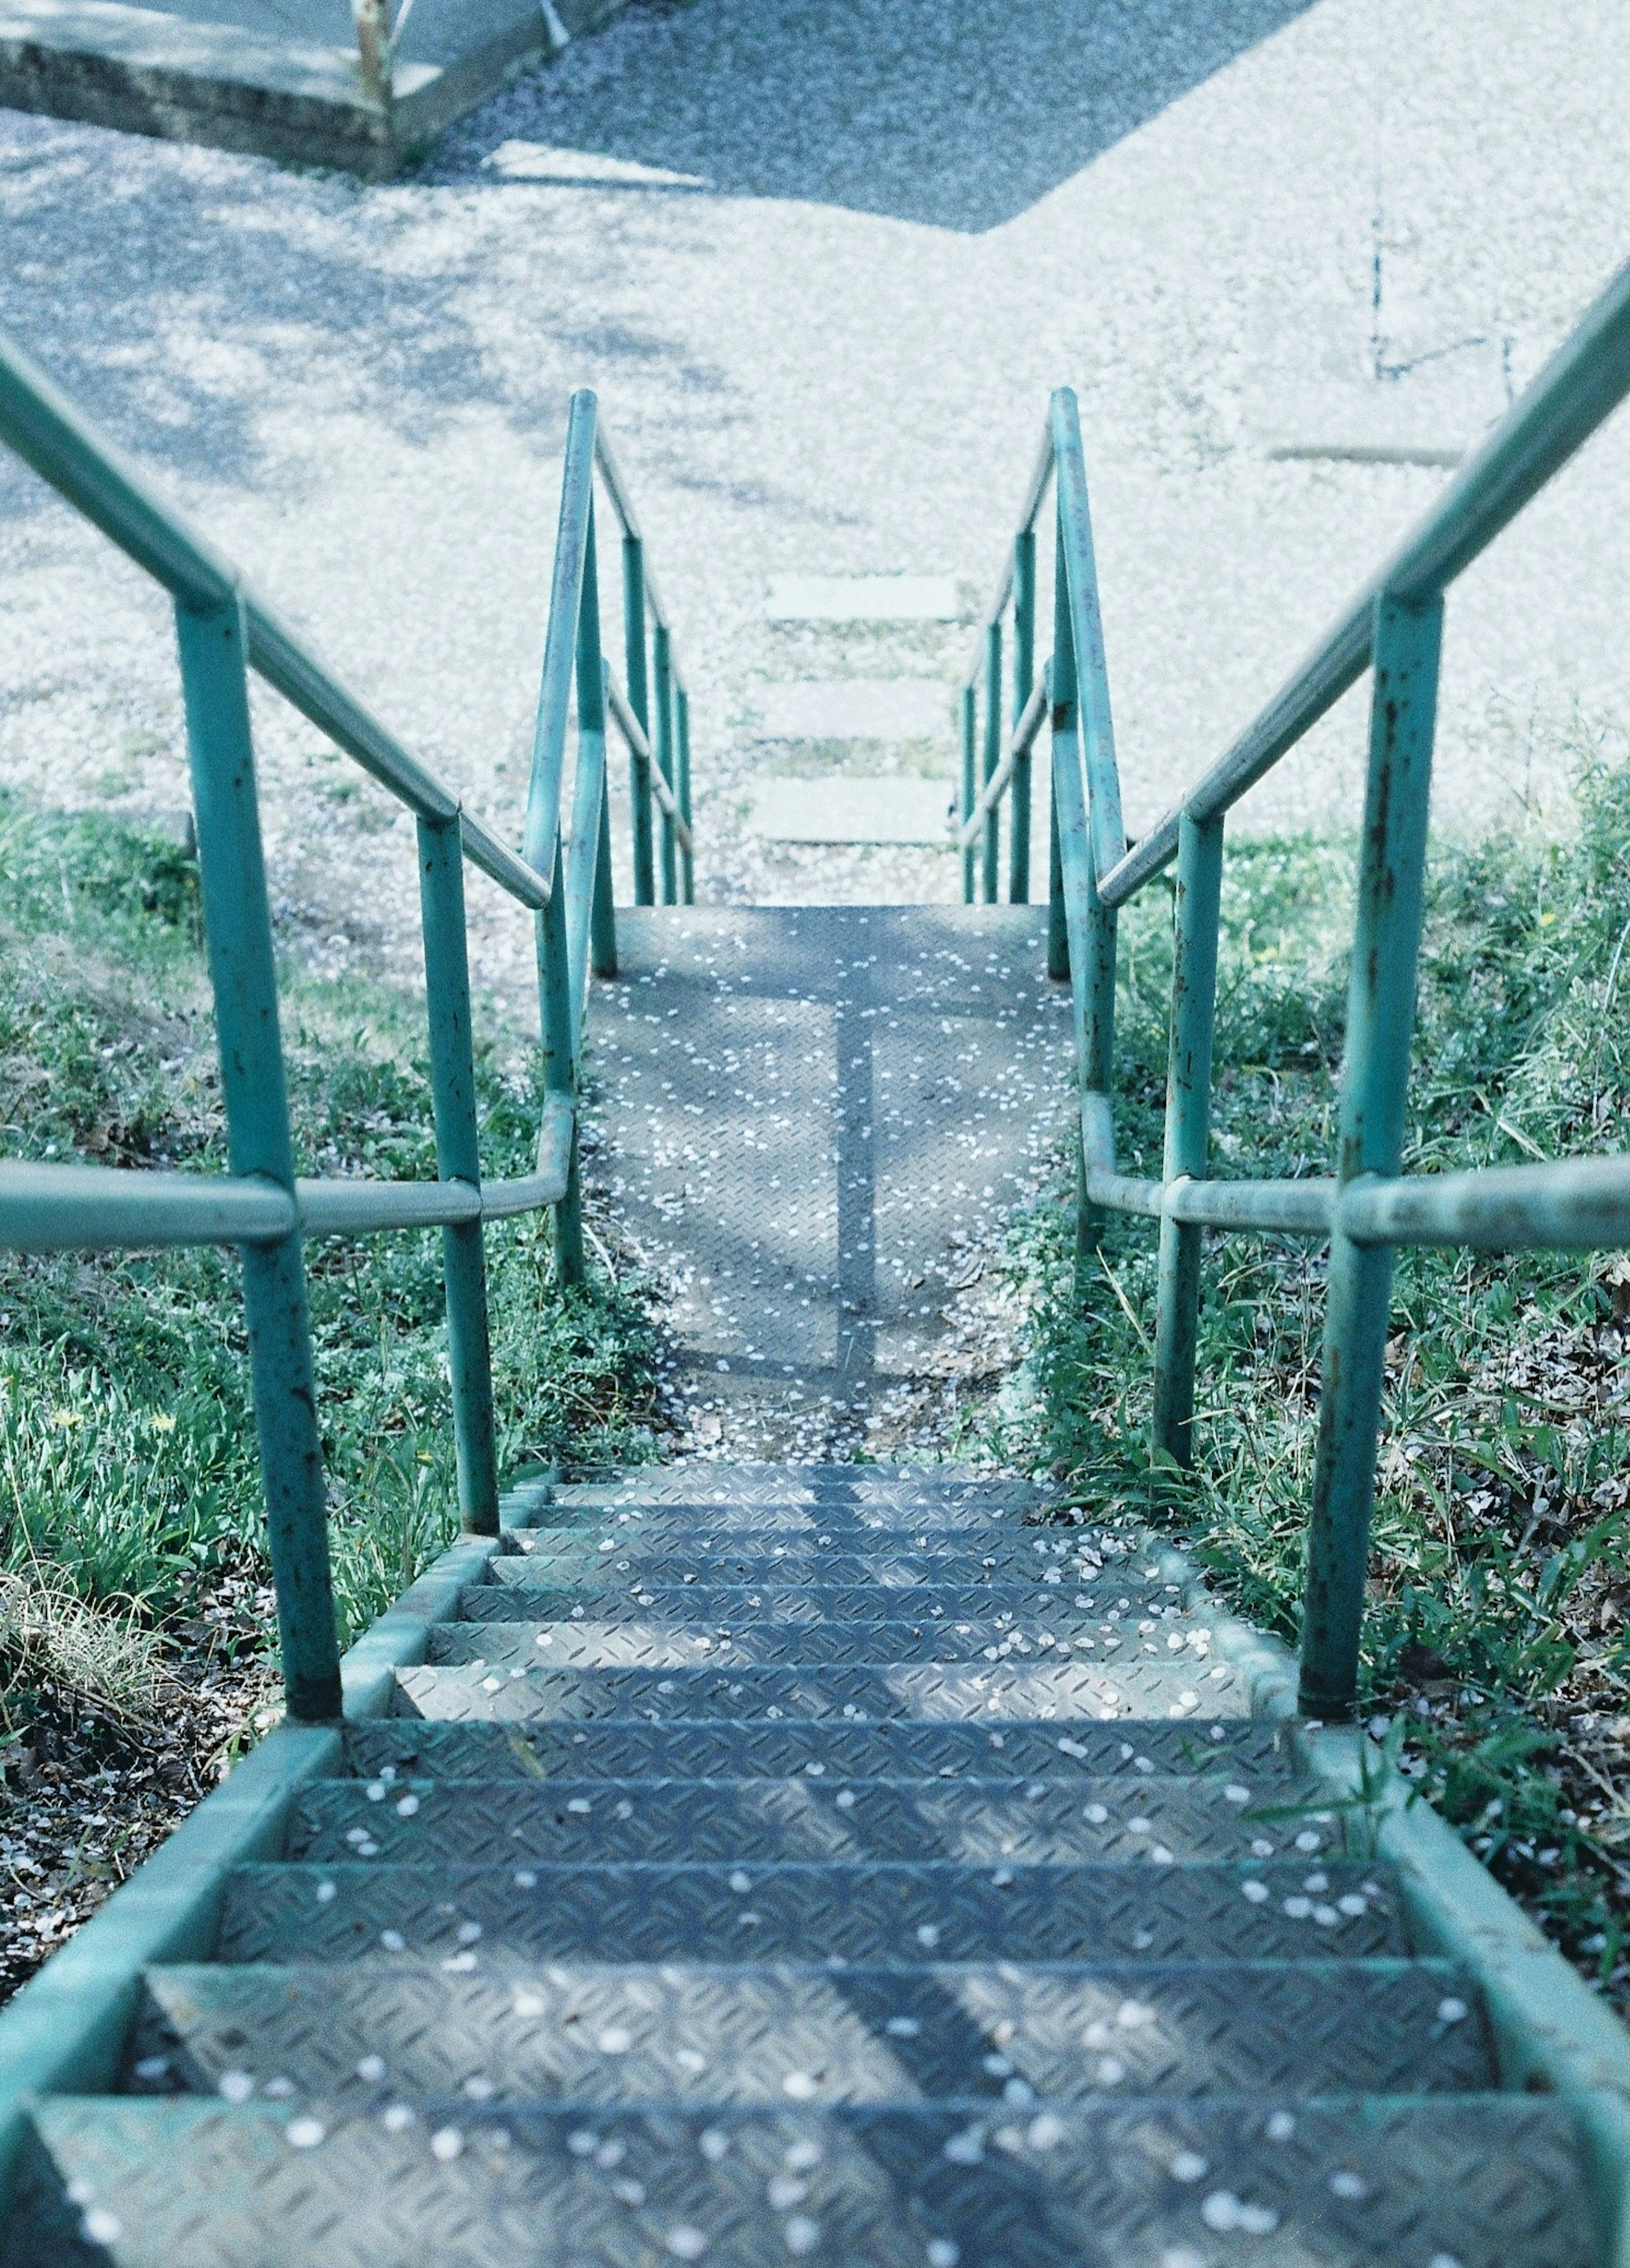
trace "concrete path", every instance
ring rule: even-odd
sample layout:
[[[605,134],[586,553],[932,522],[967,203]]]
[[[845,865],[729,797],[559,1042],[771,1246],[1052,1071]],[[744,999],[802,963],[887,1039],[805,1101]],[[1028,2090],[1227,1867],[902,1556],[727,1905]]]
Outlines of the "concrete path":
[[[967,626],[768,620],[768,578],[896,572],[952,577],[971,612],[994,574],[1051,384],[1071,382],[1082,399],[1130,821],[1144,824],[1273,686],[1389,540],[1446,477],[1434,466],[1275,457],[1286,446],[1453,450],[1524,383],[1630,245],[1619,123],[1630,80],[1630,16],[1585,1],[1388,0],[1124,0],[1090,11],[1055,0],[1007,12],[927,0],[702,0],[691,9],[645,4],[477,113],[416,179],[386,188],[0,114],[0,258],[6,324],[249,563],[427,755],[511,825],[523,789],[567,390],[595,384],[636,487],[694,685],[701,897],[951,896],[955,862],[936,850],[773,847],[748,828],[754,781],[789,763],[758,732],[765,685],[915,676],[951,684],[967,655]],[[1630,565],[1630,426],[1619,423],[1461,590],[1450,613],[1440,815],[1463,827],[1508,817],[1514,792],[1554,799],[1575,750],[1620,698]],[[159,600],[14,468],[0,470],[0,768],[61,800],[173,806],[185,792],[173,646]],[[281,902],[321,960],[416,949],[410,831],[269,701],[261,740]],[[1353,815],[1362,733],[1351,703],[1255,799],[1250,823],[1340,823]],[[483,976],[523,982],[529,940],[482,890]]]

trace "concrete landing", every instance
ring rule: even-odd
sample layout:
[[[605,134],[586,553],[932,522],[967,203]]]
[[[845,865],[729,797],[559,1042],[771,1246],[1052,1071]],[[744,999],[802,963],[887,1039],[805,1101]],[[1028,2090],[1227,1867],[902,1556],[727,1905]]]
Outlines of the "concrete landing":
[[[175,0],[166,9],[122,5],[120,0],[0,0],[0,105],[157,136],[386,176],[521,68],[554,52],[557,33],[535,0],[410,0],[393,11],[398,26],[391,93],[381,102],[364,88],[347,0]],[[623,0],[562,0],[552,14],[565,36],[596,29],[619,10]]]
[[[689,1361],[724,1391],[747,1389],[808,1408],[822,1400],[864,1410],[880,1388],[925,1371],[946,1330],[945,1300],[980,1264],[975,1255],[1027,1194],[1069,1119],[1073,1041],[1067,989],[1045,976],[1045,907],[618,909],[619,982],[598,989],[588,1027],[598,1149],[592,1169],[640,1253],[675,1283],[670,1315]]]

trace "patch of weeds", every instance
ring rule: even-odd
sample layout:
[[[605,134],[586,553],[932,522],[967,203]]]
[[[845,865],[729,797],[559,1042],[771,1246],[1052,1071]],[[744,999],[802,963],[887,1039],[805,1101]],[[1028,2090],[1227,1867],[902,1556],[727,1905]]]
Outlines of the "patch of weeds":
[[[1618,1255],[1486,1256],[1416,1248],[1398,1255],[1361,1677],[1372,1729],[1395,1742],[1403,1768],[1591,1977],[1630,2006],[1630,1646],[1624,1623],[1630,1595],[1630,1261]],[[1221,1597],[1258,1624],[1296,1643],[1317,1420],[1326,1255],[1310,1241],[1267,1235],[1207,1238],[1197,1383],[1196,1471],[1187,1476],[1149,1456],[1156,1252],[1150,1226],[1115,1219],[1078,1278],[1071,1210],[1062,1202],[1039,1206],[1014,1225],[1006,1264],[1025,1306],[1026,1391],[991,1418],[992,1451],[1025,1469],[1049,1462],[1081,1504],[1179,1532]],[[1581,773],[1578,833],[1561,842],[1518,834],[1471,847],[1437,846],[1431,869],[1406,1170],[1435,1171],[1630,1147],[1630,764],[1621,739],[1595,744]],[[1347,844],[1280,839],[1231,849],[1222,904],[1213,1171],[1287,1178],[1331,1170],[1354,857]],[[1171,954],[1169,897],[1150,891],[1125,914],[1117,1014],[1117,1132],[1125,1171],[1159,1172]]]
[[[78,1599],[159,1630],[195,1612],[221,1575],[262,1572],[261,1507],[236,1260],[229,1252],[0,1258],[0,1570],[47,1569]],[[193,865],[172,842],[92,817],[53,820],[0,798],[0,1104],[10,1156],[224,1171],[225,1139]],[[309,1248],[310,1303],[343,1635],[353,1636],[449,1539],[456,1526],[439,1233],[319,1240]],[[490,1293],[501,1463],[607,1464],[651,1455],[657,1422],[655,1336],[638,1282],[570,1292],[555,1284],[547,1224],[527,1218],[490,1233]],[[382,987],[291,978],[284,1013],[299,1169],[307,1174],[433,1177],[434,1144],[421,1009]],[[494,1175],[529,1171],[542,1094],[533,1068],[488,1043],[476,1064],[485,1167]]]

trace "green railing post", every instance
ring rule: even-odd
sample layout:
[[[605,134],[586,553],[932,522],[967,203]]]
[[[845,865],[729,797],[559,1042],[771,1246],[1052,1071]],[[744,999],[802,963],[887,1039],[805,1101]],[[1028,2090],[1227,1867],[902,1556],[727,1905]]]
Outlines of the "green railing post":
[[[624,536],[622,548],[627,700],[643,730],[650,732],[643,544],[640,537]],[[630,751],[630,772],[634,902],[645,907],[655,902],[651,793],[647,762]]]
[[[1199,823],[1184,814],[1181,822],[1175,913],[1174,963],[1165,1130],[1163,1179],[1202,1178],[1206,1171],[1224,821],[1221,816]],[[1160,1236],[1153,1432],[1154,1446],[1184,1468],[1191,1462],[1195,1356],[1203,1231],[1199,1225],[1162,1219]]]
[[[1059,830],[1056,776],[1050,763],[1049,777],[1049,886],[1047,947],[1047,973],[1051,981],[1068,982],[1071,973],[1069,944]],[[1052,703],[1051,663],[1044,672],[1052,728],[1056,735],[1058,722]]]
[[[1337,1179],[1342,1185],[1363,1174],[1396,1175],[1401,1165],[1414,1013],[1442,608],[1442,597],[1415,608],[1383,595],[1376,603],[1368,770],[1340,1099]],[[1304,1713],[1328,1721],[1350,1718],[1354,1704],[1392,1273],[1391,1247],[1354,1245],[1338,1230],[1331,1239],[1318,1440],[1309,1529],[1300,1700]]]
[[[1013,718],[1015,727],[1029,699],[1034,685],[1036,542],[1033,530],[1023,530],[1014,538]],[[1015,758],[1010,792],[1009,899],[1014,904],[1029,902],[1031,796],[1031,755],[1029,747]]]
[[[461,842],[458,821],[437,821],[419,818],[417,830],[433,1107],[439,1178],[480,1187],[480,1169]],[[445,1225],[441,1230],[446,1298],[452,1406],[461,1521],[466,1532],[498,1534],[498,1495],[483,1226],[478,1220]]]
[[[986,634],[985,675],[985,708],[981,786],[988,786],[999,764],[1002,750],[1002,631],[999,620],[989,625]],[[986,812],[982,832],[981,899],[986,904],[997,902],[999,895],[999,814],[994,805]]]
[[[654,751],[657,765],[670,790],[675,786],[674,733],[674,688],[672,676],[670,633],[659,622],[654,632]],[[678,901],[675,828],[672,818],[665,807],[660,818],[660,855],[662,903],[671,906]]]
[[[1117,915],[1100,904],[1081,743],[1081,718],[1074,644],[1069,609],[1061,600],[1055,610],[1054,652],[1047,674],[1051,717],[1051,769],[1060,871],[1059,899],[1067,923],[1070,902],[1064,886],[1063,831],[1067,828],[1072,838],[1070,867],[1080,876],[1080,897],[1074,902],[1076,935],[1070,944],[1079,1089],[1083,1097],[1102,1096],[1106,1115],[1111,1107]],[[1076,1256],[1078,1273],[1101,1241],[1104,1214],[1088,1197],[1084,1144],[1078,1155]],[[1060,541],[1057,589],[1064,593],[1066,571]],[[1069,784],[1066,799],[1058,794],[1061,777]]]
[[[963,688],[961,702],[961,740],[962,770],[960,814],[962,825],[965,827],[974,810],[976,801],[977,694],[970,683]],[[964,846],[962,858],[963,902],[967,905],[975,902],[976,878],[976,858],[972,843]]]
[[[675,796],[688,830],[691,825],[691,808],[689,693],[681,683],[676,688],[676,733],[675,740],[676,770]],[[682,902],[688,906],[694,903],[694,858],[690,848],[681,848]]]
[[[616,978],[618,972],[613,878],[609,784],[608,775],[601,798],[596,860],[591,919],[591,967],[594,976],[605,981]]]
[[[194,797],[208,959],[215,1002],[231,1169],[237,1175],[264,1177],[293,1196],[295,1175],[279,1022],[275,959],[260,828],[247,684],[247,635],[240,602],[197,612],[178,603],[176,619]],[[327,1508],[300,1234],[297,1228],[277,1244],[241,1248],[251,1376],[288,1712],[295,1719],[320,1722],[340,1715],[342,1697],[327,1529]]]

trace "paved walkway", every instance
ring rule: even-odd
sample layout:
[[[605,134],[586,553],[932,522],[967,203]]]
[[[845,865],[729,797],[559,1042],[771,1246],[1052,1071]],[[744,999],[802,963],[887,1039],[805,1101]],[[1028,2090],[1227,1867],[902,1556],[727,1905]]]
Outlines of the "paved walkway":
[[[636,484],[694,682],[704,896],[950,896],[952,864],[929,854],[765,850],[744,832],[754,781],[788,762],[754,723],[767,683],[916,674],[946,687],[965,653],[965,627],[772,623],[762,605],[770,575],[902,570],[952,576],[971,608],[991,582],[1051,383],[1069,380],[1082,396],[1131,822],[1144,822],[1271,687],[1394,532],[1444,478],[1431,467],[1274,459],[1274,446],[1458,446],[1530,375],[1630,242],[1619,129],[1630,78],[1630,18],[1589,2],[1412,0],[1125,0],[1088,12],[1056,0],[1008,11],[907,0],[704,0],[690,9],[645,4],[474,116],[418,178],[382,188],[0,114],[0,249],[8,326],[250,563],[423,749],[510,821],[522,790],[567,389],[595,383]],[[1630,557],[1630,427],[1605,434],[1452,608],[1440,809],[1457,824],[1507,814],[1512,787],[1553,794],[1578,703],[1588,724],[1619,693]],[[175,805],[184,792],[173,646],[158,600],[9,467],[0,469],[0,768],[55,798]],[[284,908],[334,966],[412,936],[411,833],[269,701],[261,739]],[[1353,811],[1360,735],[1349,708],[1259,796],[1255,821],[1340,821]],[[523,981],[525,924],[493,909],[483,971]]]

